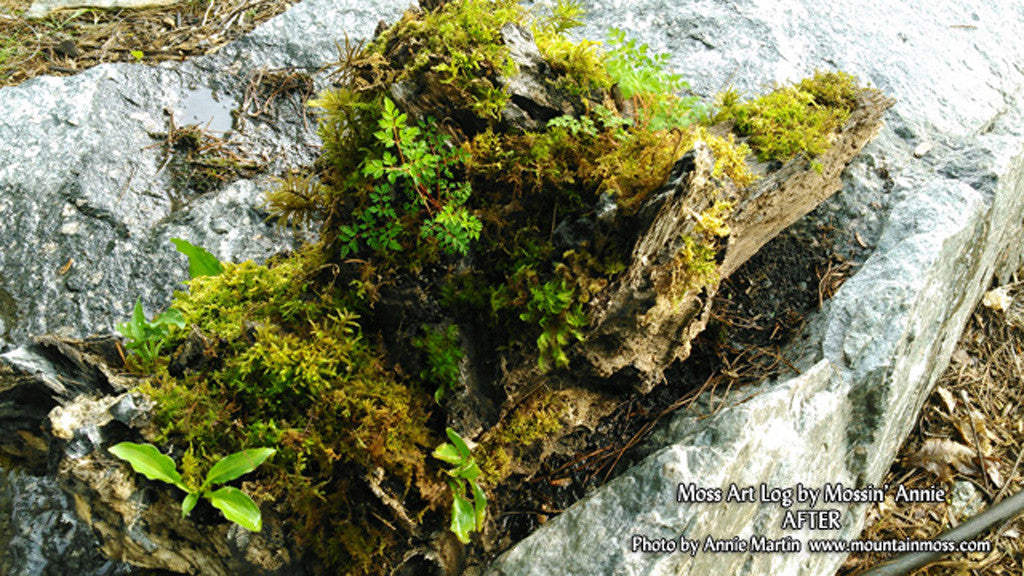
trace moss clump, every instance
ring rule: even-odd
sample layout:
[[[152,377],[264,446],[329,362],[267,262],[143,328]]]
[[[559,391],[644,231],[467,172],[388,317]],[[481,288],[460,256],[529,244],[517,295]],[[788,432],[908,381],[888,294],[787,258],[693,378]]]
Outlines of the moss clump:
[[[422,498],[436,498],[441,486],[428,472],[423,453],[437,443],[426,421],[430,395],[389,369],[363,337],[355,315],[347,311],[344,301],[331,291],[320,291],[307,279],[308,254],[302,253],[268,266],[225,263],[222,274],[191,279],[188,291],[175,294],[174,304],[195,332],[206,336],[208,363],[203,371],[187,370],[176,378],[162,370],[144,389],[157,403],[157,422],[165,438],[188,447],[195,458],[212,462],[224,455],[252,446],[275,446],[279,451],[258,489],[269,500],[287,502],[295,513],[301,537],[308,539],[324,557],[331,557],[343,565],[362,559],[365,541],[352,541],[352,549],[340,555],[331,519],[351,517],[351,498],[358,498],[359,487],[351,484],[353,466],[364,473],[380,469]],[[367,517],[368,531],[375,522]]]
[[[454,88],[452,94],[458,104],[468,107],[482,117],[496,119],[509,100],[497,82],[497,76],[513,76],[517,71],[501,36],[502,26],[523,21],[525,10],[513,0],[453,0],[434,10],[423,13],[408,12],[397,24],[379,36],[369,48],[370,55],[379,54],[392,65],[385,75],[387,84],[406,82],[425,73],[439,75],[440,81]]]
[[[516,407],[510,416],[495,428],[481,445],[478,452],[483,455],[480,465],[489,482],[493,484],[499,483],[510,473],[514,455],[519,456],[539,441],[554,434],[563,428],[567,409],[565,401],[554,392],[543,392],[528,399]]]
[[[255,174],[260,166],[242,158],[230,149],[224,140],[211,135],[195,124],[181,127],[173,127],[169,130],[163,143],[164,151],[168,157],[168,164],[174,188],[180,193],[190,192],[194,194],[203,194],[216,189],[234,179]]]
[[[432,385],[436,386],[434,397],[436,402],[440,404],[449,392],[457,390],[460,380],[460,365],[464,358],[465,354],[460,344],[460,333],[458,325],[452,324],[442,328],[432,329],[426,325],[422,326],[423,331],[422,335],[411,342],[413,346],[424,351],[426,356],[427,368],[420,373],[421,378]]]
[[[856,104],[857,85],[853,76],[840,72],[816,72],[814,76],[789,87],[780,87],[770,93],[750,101],[741,103],[736,93],[730,91],[720,96],[718,120],[735,122],[736,129],[743,135],[748,137],[760,160],[785,162],[801,154],[809,158],[828,150],[831,135],[845,123]]]

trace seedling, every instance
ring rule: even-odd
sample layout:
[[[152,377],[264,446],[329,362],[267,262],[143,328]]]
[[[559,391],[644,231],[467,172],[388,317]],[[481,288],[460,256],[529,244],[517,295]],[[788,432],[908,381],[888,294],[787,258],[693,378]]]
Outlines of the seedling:
[[[175,246],[178,251],[186,255],[189,259],[189,268],[190,278],[196,278],[200,276],[215,275],[220,275],[223,271],[223,267],[221,263],[213,254],[201,247],[194,245],[187,241],[179,238],[169,239]]]
[[[152,362],[157,356],[166,344],[170,333],[170,326],[184,327],[184,318],[178,310],[171,308],[154,317],[152,321],[147,321],[140,301],[138,298],[130,321],[118,324],[117,329],[128,339],[127,347],[135,351],[146,362]]]
[[[452,443],[443,443],[433,452],[433,456],[451,465],[451,469],[444,471],[449,476],[447,480],[453,495],[452,517],[450,529],[462,543],[470,543],[469,532],[482,531],[486,514],[485,510],[487,502],[484,492],[476,480],[481,476],[481,470],[475,461],[467,444],[450,426],[445,432]],[[472,502],[467,496],[467,487],[472,496]]]
[[[173,460],[151,444],[141,444],[122,442],[108,449],[111,454],[128,462],[135,471],[150,479],[169,483],[188,493],[182,503],[182,518],[187,517],[196,505],[200,496],[208,499],[213,506],[221,511],[225,518],[253,532],[259,532],[262,527],[262,517],[258,506],[249,496],[237,488],[226,486],[213,490],[214,486],[236,479],[254,470],[277,451],[270,448],[247,449],[227,456],[212,466],[201,486],[195,490],[190,489],[184,482]]]

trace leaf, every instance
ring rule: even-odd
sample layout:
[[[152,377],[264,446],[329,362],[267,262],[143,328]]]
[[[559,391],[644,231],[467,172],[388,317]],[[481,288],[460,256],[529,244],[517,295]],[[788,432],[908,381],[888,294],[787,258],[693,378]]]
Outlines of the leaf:
[[[109,448],[109,452],[115,456],[128,462],[136,472],[142,474],[151,480],[157,480],[172,484],[188,492],[184,485],[173,460],[160,452],[153,444],[139,444],[128,442],[123,442]]]
[[[474,480],[481,475],[481,470],[473,458],[469,458],[467,461],[463,462],[456,468],[448,472],[449,475],[459,477],[468,480]]]
[[[207,474],[204,486],[210,486],[230,481],[250,472],[260,465],[277,451],[271,448],[258,448],[245,450],[227,456],[216,463]]]
[[[1006,312],[1010,307],[1012,303],[1012,299],[1009,294],[1007,286],[1003,286],[989,291],[985,293],[982,300],[982,304],[988,308],[998,312]]]
[[[123,325],[127,327],[130,332],[126,336],[134,340],[140,340],[144,338],[144,330],[147,325],[143,308],[142,309],[141,300],[137,297],[131,320]]]
[[[474,498],[475,516],[477,530],[482,530],[484,522],[486,518],[486,509],[487,501],[486,496],[483,491],[477,483],[473,481],[469,481]]]
[[[179,238],[173,238],[169,240],[174,244],[178,251],[189,257],[189,273],[191,278],[196,278],[202,276],[213,276],[218,275],[223,272],[223,267],[220,261],[208,251],[201,247],[194,245],[187,241]]]
[[[976,456],[976,451],[964,445],[952,440],[932,438],[925,441],[920,450],[909,460],[912,465],[929,471],[944,481],[951,479],[956,469],[967,474],[974,468],[972,462]]]
[[[461,542],[465,544],[470,542],[469,533],[475,529],[476,525],[476,518],[474,509],[472,503],[457,492],[455,486],[452,486],[453,494],[452,519],[450,529],[458,538]]]
[[[461,463],[463,459],[456,447],[448,443],[444,443],[436,448],[432,455],[436,458],[442,460],[450,464],[456,465]]]
[[[471,451],[466,442],[458,434],[454,429],[447,427],[445,432],[462,457],[463,460],[467,460],[471,458]]]
[[[185,321],[183,316],[180,311],[174,308],[168,308],[168,309],[155,318],[151,324],[151,326],[165,325],[173,325],[179,328],[183,328],[185,325]]]
[[[198,494],[190,492],[182,502],[182,519],[186,518],[194,508],[198,501]]]
[[[226,519],[235,523],[252,532],[260,532],[262,527],[262,519],[260,509],[250,497],[239,489],[231,487],[224,487],[206,495],[212,505],[221,511]]]

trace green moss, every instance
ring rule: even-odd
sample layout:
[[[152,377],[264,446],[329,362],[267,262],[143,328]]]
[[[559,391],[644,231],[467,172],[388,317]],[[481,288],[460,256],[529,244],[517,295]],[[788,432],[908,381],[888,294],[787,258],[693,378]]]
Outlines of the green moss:
[[[388,57],[396,57],[404,65],[390,74],[389,82],[400,82],[420,75],[427,71],[441,75],[442,82],[456,88],[456,98],[482,116],[496,118],[508,102],[508,97],[496,82],[497,76],[513,76],[517,70],[501,38],[501,29],[505,24],[523,21],[526,12],[513,0],[453,0],[442,5],[439,9],[420,14],[408,13],[398,23],[376,39],[368,51]],[[402,51],[409,50],[414,45],[415,54],[406,54]]]
[[[564,400],[554,392],[536,394],[522,403],[495,429],[477,451],[480,456],[480,465],[488,481],[494,484],[507,477],[511,470],[513,455],[517,455],[544,438],[549,438],[565,426],[564,421],[568,408]]]
[[[425,351],[428,368],[421,372],[421,378],[437,387],[433,397],[437,403],[441,403],[448,393],[456,390],[460,382],[460,365],[465,355],[460,343],[460,333],[458,325],[452,324],[444,328],[432,329],[426,325],[422,326],[423,332],[422,336],[412,341],[413,346]]]
[[[612,88],[614,81],[608,74],[599,42],[589,41],[575,41],[566,36],[565,32],[583,24],[579,19],[583,12],[581,4],[573,0],[558,0],[550,10],[550,14],[536,15],[531,26],[538,49],[557,76],[555,86],[578,98],[605,93]]]
[[[768,94],[742,104],[734,91],[720,97],[718,119],[734,121],[738,132],[748,137],[761,161],[787,161],[801,154],[810,158],[827,150],[831,143],[831,134],[845,123],[854,107],[858,89],[854,77],[841,72],[817,72],[813,77],[789,87],[780,87]]]
[[[225,454],[251,446],[278,446],[278,456],[266,472],[264,490],[270,498],[289,502],[316,549],[329,556],[337,543],[336,525],[316,520],[326,514],[322,498],[325,492],[338,493],[338,505],[348,505],[342,496],[352,489],[347,480],[353,467],[366,473],[378,469],[422,495],[437,492],[437,479],[428,474],[423,454],[436,443],[426,420],[430,395],[387,368],[374,349],[363,340],[357,316],[347,311],[333,293],[313,290],[306,277],[309,254],[301,252],[270,266],[225,263],[223,274],[190,280],[189,290],[175,295],[174,305],[208,340],[213,367],[176,378],[163,371],[144,388],[158,402],[157,422],[165,438],[192,447],[197,458],[211,462]],[[350,560],[362,561],[362,555],[349,551]],[[348,510],[333,510],[343,518]],[[352,550],[365,548],[360,542]]]

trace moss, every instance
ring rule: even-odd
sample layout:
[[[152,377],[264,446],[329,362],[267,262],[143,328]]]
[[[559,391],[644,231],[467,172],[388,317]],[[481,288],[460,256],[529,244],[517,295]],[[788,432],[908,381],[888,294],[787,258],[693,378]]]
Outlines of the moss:
[[[526,12],[513,0],[454,0],[443,4],[440,8],[420,14],[409,12],[398,23],[376,39],[369,49],[370,53],[380,54],[402,65],[390,73],[389,83],[406,81],[427,71],[441,75],[442,82],[455,88],[458,99],[482,116],[496,119],[509,100],[496,80],[498,76],[513,76],[517,71],[501,38],[501,29],[504,25],[522,21]]]
[[[254,163],[243,159],[229,148],[224,140],[211,135],[195,124],[170,129],[164,142],[164,151],[169,157],[168,164],[174,188],[180,193],[190,192],[200,194],[213,190],[236,178],[253,175],[259,166]]]
[[[727,93],[720,98],[718,119],[734,121],[738,132],[748,137],[761,161],[787,161],[801,154],[810,158],[823,152],[830,146],[832,133],[845,123],[854,107],[858,89],[854,77],[841,72],[816,72],[813,77],[787,87],[778,87],[775,91],[742,104],[735,93]]]
[[[667,274],[662,275],[656,283],[656,289],[660,296],[666,298],[674,306],[680,305],[685,297],[693,292],[718,283],[718,258],[722,242],[731,232],[726,222],[733,209],[733,203],[720,200],[701,213],[690,213],[695,222],[693,235],[683,237],[681,245],[668,266]]]
[[[565,426],[564,419],[568,408],[564,400],[555,392],[544,392],[534,396],[517,406],[514,410],[490,435],[477,451],[480,459],[480,465],[489,483],[496,484],[508,476],[512,469],[513,455],[521,454],[527,449],[538,442],[553,435]]]
[[[435,401],[440,404],[449,392],[457,390],[460,382],[460,365],[465,355],[460,343],[460,333],[458,325],[453,324],[432,330],[427,324],[422,326],[423,331],[422,335],[411,342],[413,346],[425,352],[427,368],[420,373],[421,378],[437,388],[434,394]]]
[[[522,404],[512,415],[505,424],[500,433],[495,436],[495,440],[502,444],[520,446],[528,446],[548,436],[562,428],[562,418],[566,409],[564,402],[554,393],[540,395]]]
[[[225,263],[222,275],[198,277],[189,283],[189,291],[176,294],[174,304],[190,324],[206,335],[216,359],[211,368],[174,377],[163,371],[144,388],[158,402],[157,421],[165,438],[189,446],[196,458],[210,462],[239,449],[265,445],[278,446],[278,455],[265,474],[263,489],[269,498],[289,502],[306,537],[327,557],[338,541],[337,525],[320,521],[325,514],[324,493],[334,493],[338,506],[347,506],[351,470],[384,470],[390,478],[428,499],[440,490],[438,479],[428,473],[423,454],[438,442],[426,422],[430,395],[385,366],[377,351],[363,339],[357,316],[347,311],[331,291],[317,292],[307,280],[308,253],[301,252],[269,266]],[[361,540],[347,554],[350,560],[364,562]],[[330,513],[343,515],[349,512],[337,509]]]

